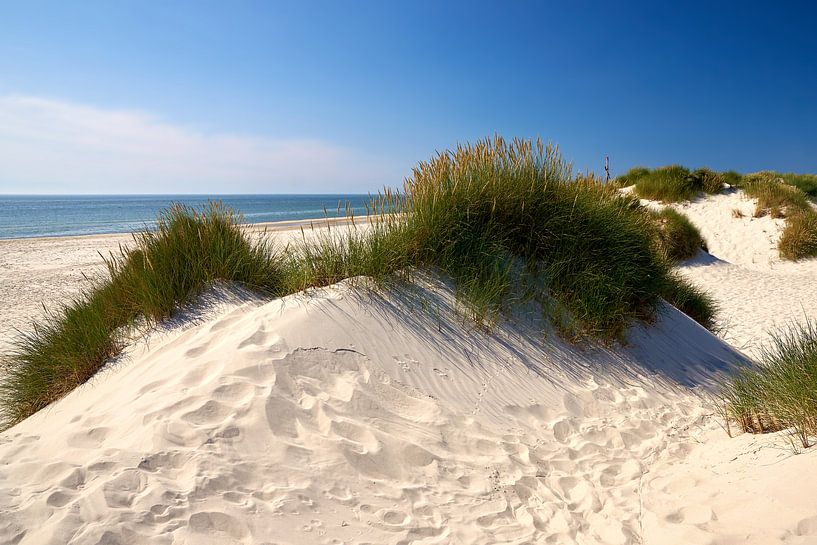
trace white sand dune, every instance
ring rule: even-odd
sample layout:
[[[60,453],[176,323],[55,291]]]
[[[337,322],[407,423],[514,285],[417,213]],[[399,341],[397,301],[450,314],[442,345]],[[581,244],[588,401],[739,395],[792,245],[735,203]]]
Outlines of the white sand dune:
[[[295,296],[266,304],[246,303],[213,320],[157,341],[60,402],[12,429],[0,451],[0,504],[8,517],[3,536],[21,543],[258,542],[323,543],[338,540],[351,543],[446,542],[481,543],[537,541],[619,543],[634,542],[644,532],[640,498],[647,462],[659,456],[673,459],[687,454],[667,431],[696,429],[706,416],[698,399],[675,386],[677,378],[690,386],[702,384],[740,355],[673,310],[656,327],[637,331],[631,349],[574,348],[555,339],[545,340],[536,322],[504,323],[489,335],[459,324],[450,311],[451,291],[440,284],[387,296],[354,293],[344,284],[305,297]],[[421,310],[423,305],[436,309],[438,316]]]
[[[768,340],[769,333],[793,321],[803,321],[806,317],[817,318],[817,291],[811,288],[817,280],[817,260],[805,260],[798,262],[783,261],[778,257],[777,244],[785,223],[784,219],[773,219],[768,216],[757,218],[751,217],[757,200],[744,197],[742,190],[726,194],[703,197],[693,202],[674,206],[686,215],[701,231],[708,244],[710,256],[704,256],[681,267],[682,272],[694,281],[707,289],[721,304],[720,318],[725,328],[724,339],[751,355],[757,355],[759,346]],[[735,218],[731,214],[734,209],[740,210],[745,217]]]
[[[522,310],[490,332],[475,330],[455,314],[452,290],[433,276],[413,286],[374,293],[350,283],[270,302],[222,296],[205,317],[150,336],[81,389],[0,435],[0,543],[29,544],[385,543],[768,544],[817,543],[817,502],[810,500],[817,483],[817,460],[811,450],[795,457],[782,435],[727,437],[708,397],[718,376],[744,355],[668,306],[655,324],[631,329],[626,347],[571,346],[549,333],[533,312]],[[773,283],[765,303],[752,303],[753,316],[741,316],[736,298],[753,293],[748,283],[773,272],[717,253],[718,244],[752,244],[714,236],[691,212],[720,260],[702,258],[682,269],[719,297],[726,313],[739,321],[729,342],[744,346],[761,322],[790,311],[792,294]],[[790,267],[774,263],[774,272],[787,279],[817,271],[813,262]],[[712,267],[732,267],[745,273],[717,291]],[[718,210],[729,207],[716,197],[691,204]]]

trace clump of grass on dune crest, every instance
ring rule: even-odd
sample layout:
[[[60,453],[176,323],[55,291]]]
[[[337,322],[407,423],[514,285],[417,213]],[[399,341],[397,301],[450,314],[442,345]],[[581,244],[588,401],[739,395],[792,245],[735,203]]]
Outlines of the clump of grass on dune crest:
[[[691,177],[688,169],[679,165],[671,165],[650,170],[648,174],[642,176],[635,182],[635,192],[641,198],[666,202],[675,202],[694,199],[697,195],[699,189],[695,184]]]
[[[774,336],[771,345],[763,350],[760,363],[753,368],[745,369],[730,379],[724,386],[722,391],[723,411],[728,420],[737,422],[741,430],[752,433],[771,432],[791,428],[803,447],[809,447],[811,437],[817,434],[817,346],[817,324],[807,320],[804,324],[793,325]]]
[[[773,172],[762,172],[746,175],[743,188],[746,195],[758,199],[754,216],[759,217],[767,214],[775,218],[782,218],[793,212],[803,210],[809,210],[810,206],[806,195],[799,189],[786,183]]]
[[[786,226],[778,243],[778,247],[781,258],[793,261],[808,258],[817,258],[817,212],[807,210],[797,212],[789,216],[786,221]]]
[[[18,343],[0,387],[0,424],[10,426],[57,399],[88,379],[110,358],[121,351],[132,327],[143,320],[150,324],[167,318],[217,280],[236,282],[271,296],[281,296],[363,275],[379,282],[403,278],[414,268],[432,268],[450,277],[474,320],[490,323],[518,300],[539,301],[546,316],[571,337],[617,338],[633,320],[651,318],[662,297],[709,328],[716,310],[710,298],[672,273],[670,261],[656,246],[654,220],[633,196],[624,196],[592,175],[575,177],[556,149],[538,142],[496,138],[456,148],[417,165],[402,194],[388,192],[371,200],[367,228],[337,228],[308,234],[279,253],[265,240],[252,244],[238,224],[237,215],[214,204],[202,212],[175,206],[161,216],[155,229],[136,234],[134,248],[106,259],[111,276],[78,300],[49,317]]]
[[[620,187],[628,187],[637,184],[639,180],[650,175],[650,169],[643,167],[633,167],[624,174],[616,178],[615,180]]]
[[[160,216],[155,230],[142,232],[134,236],[134,248],[105,259],[111,276],[90,289],[81,297],[49,315],[29,333],[23,336],[5,362],[0,389],[0,427],[12,425],[63,396],[95,374],[105,362],[122,350],[129,327],[142,318],[153,324],[168,317],[180,306],[190,301],[214,281],[221,280],[240,283],[264,293],[278,294],[282,277],[276,255],[266,242],[252,243],[240,231],[238,215],[213,203],[201,213],[175,205]]]
[[[327,286],[348,278],[365,276],[381,284],[393,275],[403,275],[414,263],[411,236],[407,229],[405,218],[394,211],[405,209],[404,197],[388,194],[372,200],[373,205],[381,211],[370,211],[367,228],[363,229],[342,227],[338,228],[329,227],[321,231],[301,232],[301,239],[288,245],[281,253],[281,267],[284,272],[281,291],[286,294],[295,293],[310,288]]]
[[[759,217],[767,214],[774,218],[786,218],[786,223],[778,244],[780,257],[787,260],[796,261],[801,259],[817,257],[817,211],[811,204],[806,194],[799,188],[789,184],[777,173],[766,171],[747,175],[744,190],[746,195],[758,199],[754,215]]]
[[[455,279],[466,300],[478,301],[481,309],[499,309],[515,283],[513,262],[521,260],[546,288],[547,298],[556,303],[550,317],[566,331],[608,337],[619,335],[631,320],[650,316],[660,295],[672,299],[679,281],[670,274],[668,264],[654,248],[651,219],[635,198],[620,195],[615,190],[582,176],[579,184],[572,178],[569,166],[553,147],[520,139],[508,143],[500,138],[462,147],[419,165],[405,186],[409,204],[408,225],[418,246],[418,262],[436,265]]]
[[[618,179],[627,185],[634,185],[636,194],[641,198],[666,202],[678,202],[695,199],[700,192],[712,194],[720,192],[724,188],[724,184],[736,182],[735,175],[739,178],[738,173],[719,173],[706,168],[699,169],[692,171],[680,165],[670,165],[654,169],[639,167],[632,169]]]
[[[701,249],[707,250],[706,243],[697,227],[683,214],[671,208],[666,208],[651,213],[655,220],[657,227],[656,241],[661,252],[669,259],[674,262],[686,260],[696,256]]]
[[[817,175],[813,174],[782,173],[778,175],[784,182],[795,187],[796,187],[813,199],[817,198]]]

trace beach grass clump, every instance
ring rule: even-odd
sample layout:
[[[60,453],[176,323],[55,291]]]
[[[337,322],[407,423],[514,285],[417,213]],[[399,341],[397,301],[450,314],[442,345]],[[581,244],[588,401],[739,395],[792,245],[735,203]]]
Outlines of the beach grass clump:
[[[724,175],[722,173],[716,172],[708,168],[699,168],[690,173],[691,182],[698,190],[708,194],[716,194],[724,189],[725,179]]]
[[[300,239],[287,245],[280,254],[282,274],[281,292],[285,294],[296,293],[310,288],[327,286],[349,278],[366,277],[381,285],[393,275],[405,275],[412,266],[414,253],[410,234],[407,229],[405,217],[393,211],[398,208],[404,209],[403,198],[389,194],[371,200],[373,204],[382,210],[370,212],[365,228],[358,229],[353,223],[350,229],[344,226],[332,228],[328,223],[325,229],[302,230]],[[381,209],[387,206],[391,211],[385,212]]]
[[[744,175],[733,170],[725,171],[719,173],[723,183],[731,188],[738,188],[742,186],[744,182]]]
[[[785,227],[778,244],[779,253],[781,258],[792,261],[817,257],[817,212],[810,210],[803,210],[794,213],[787,217]]]
[[[747,175],[744,190],[747,196],[757,199],[754,217],[760,217],[766,215],[776,218],[785,218],[785,226],[778,243],[778,249],[780,258],[793,261],[817,257],[817,211],[811,203],[808,196],[799,188],[789,184],[783,177],[773,172],[766,171]]]
[[[191,301],[212,283],[219,280],[238,283],[265,294],[278,295],[282,277],[276,254],[266,241],[251,243],[240,229],[240,216],[214,203],[202,212],[176,205],[161,214],[154,230],[145,230],[135,235],[133,247],[105,258],[109,272],[108,278],[93,285],[79,298],[51,313],[19,339],[14,350],[5,358],[0,383],[0,427],[10,426],[65,395],[94,375],[108,360],[122,351],[131,328],[140,320],[154,324],[171,316],[176,309]]]
[[[817,433],[817,323],[808,320],[800,324],[794,324],[774,335],[771,344],[763,348],[759,364],[752,367],[744,369],[728,380],[722,390],[723,411],[728,419],[737,423],[741,430],[751,433],[762,433],[791,429],[804,448],[810,446],[812,437]]]
[[[550,319],[566,332],[611,338],[620,334],[632,320],[652,316],[659,297],[674,298],[679,280],[671,275],[668,261],[655,249],[652,220],[635,197],[621,195],[613,188],[582,177],[583,183],[577,183],[556,148],[518,139],[510,143],[498,138],[456,148],[416,167],[406,186],[409,206],[408,227],[417,246],[417,262],[436,266],[453,277],[465,300],[473,302],[484,311],[497,311],[506,302],[513,286],[521,282],[514,271],[525,271],[535,279],[522,279],[523,283],[544,286],[541,294]]]
[[[671,304],[702,326],[712,332],[718,333],[721,328],[716,320],[719,307],[714,298],[704,290],[693,284],[676,273],[672,273],[661,296]]]
[[[780,173],[779,176],[785,183],[796,187],[805,193],[812,199],[817,199],[817,175],[813,174]]]
[[[640,167],[634,167],[630,169],[624,174],[616,178],[615,180],[620,187],[628,187],[637,184],[639,180],[650,175],[650,169],[638,166]]]
[[[733,173],[720,173],[707,168],[702,168],[692,171],[680,165],[670,165],[650,170],[640,167],[631,170],[622,177],[630,185],[635,184],[635,193],[641,198],[669,203],[693,200],[701,193],[714,194],[718,193],[724,188],[726,183],[737,182]]]
[[[650,212],[656,223],[657,233],[655,239],[659,249],[670,261],[677,262],[695,257],[701,249],[707,250],[707,245],[698,228],[683,214],[671,208],[667,207],[659,211]]]
[[[117,294],[117,306],[125,313],[126,319],[139,316],[158,322],[171,316],[176,309],[190,301],[207,287],[219,280],[237,283],[261,293],[278,294],[282,276],[275,253],[264,238],[252,244],[239,227],[239,216],[231,210],[223,209],[219,203],[212,203],[202,212],[182,206],[173,206],[160,214],[155,229],[141,231],[134,236],[134,248],[105,259],[110,272],[111,290]]]
[[[640,177],[635,183],[635,193],[641,198],[665,202],[676,202],[694,199],[699,191],[688,169],[679,165],[671,165],[650,170],[648,174]]]
[[[811,209],[807,196],[800,189],[786,183],[775,173],[766,171],[747,175],[743,185],[744,192],[747,196],[758,199],[754,216],[761,217],[767,214],[774,218],[783,218],[793,212]]]

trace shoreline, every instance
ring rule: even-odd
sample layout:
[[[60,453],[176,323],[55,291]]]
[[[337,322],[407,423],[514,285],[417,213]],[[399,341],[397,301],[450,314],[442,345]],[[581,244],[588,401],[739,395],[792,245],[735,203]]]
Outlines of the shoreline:
[[[284,220],[272,222],[242,223],[240,227],[254,231],[261,231],[265,229],[270,232],[283,232],[313,225],[318,228],[327,225],[346,225],[352,222],[359,223],[368,223],[368,218],[364,216],[357,216],[351,217],[308,218],[293,220]],[[35,242],[39,241],[43,242],[70,239],[88,239],[93,238],[97,239],[129,237],[139,231],[124,231],[120,232],[76,234],[50,235],[23,237],[0,238],[0,244],[15,242],[16,243],[27,241]]]
[[[0,353],[10,350],[21,332],[30,331],[32,322],[41,320],[45,313],[44,307],[53,310],[79,296],[96,280],[104,277],[107,271],[101,258],[133,243],[133,233],[115,233],[0,239],[0,300],[4,301],[0,308]],[[252,239],[272,236],[277,244],[284,244],[300,236],[299,230],[316,233],[328,226],[341,227],[351,224],[352,218],[318,218],[241,224]],[[368,225],[368,217],[354,217],[356,226]]]

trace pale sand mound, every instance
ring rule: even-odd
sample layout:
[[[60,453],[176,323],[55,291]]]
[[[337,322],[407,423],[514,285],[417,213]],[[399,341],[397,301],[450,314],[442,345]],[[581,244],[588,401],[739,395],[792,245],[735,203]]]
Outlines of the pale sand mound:
[[[725,327],[723,338],[749,355],[756,356],[760,346],[769,340],[769,333],[793,321],[803,321],[806,317],[817,318],[817,290],[813,289],[817,276],[817,260],[811,259],[796,262],[784,261],[779,258],[777,244],[785,223],[784,219],[774,219],[768,216],[757,218],[752,217],[757,199],[746,198],[741,189],[726,194],[705,196],[693,202],[674,205],[676,209],[687,215],[700,230],[708,244],[710,256],[704,254],[679,268],[685,275],[713,295],[722,307],[719,317]],[[745,216],[737,219],[731,214],[734,209],[740,210]]]
[[[424,287],[381,296],[340,286],[265,304],[255,301],[224,303],[217,315],[185,329],[156,334],[86,386],[0,436],[0,543],[191,543],[501,543],[808,544],[817,543],[817,507],[812,499],[817,483],[816,448],[794,457],[784,435],[726,437],[705,393],[716,373],[743,357],[673,309],[666,309],[656,325],[632,330],[627,348],[572,347],[542,333],[543,325],[519,316],[488,334],[476,331],[451,314],[452,291],[434,281]],[[753,351],[771,324],[817,313],[817,297],[809,287],[817,276],[817,260],[790,265],[775,258],[779,221],[731,217],[732,207],[754,208],[736,192],[677,206],[701,228],[713,252],[683,266],[682,271],[718,298],[729,329],[725,339]]]
[[[774,500],[785,516],[765,517],[761,530],[738,519],[745,510],[724,482],[715,482],[718,460],[697,442],[708,435],[722,446],[743,444],[712,433],[717,427],[694,390],[704,391],[717,373],[742,356],[671,308],[654,327],[635,330],[628,349],[575,348],[541,333],[541,324],[518,318],[487,334],[462,325],[450,313],[452,292],[436,281],[428,286],[383,296],[339,286],[266,304],[251,302],[229,308],[217,319],[157,338],[83,388],[0,436],[0,541],[7,543],[691,543],[728,535],[741,542],[767,543],[817,529],[808,519],[810,509],[796,498]],[[705,498],[710,505],[693,504],[685,498]]]

